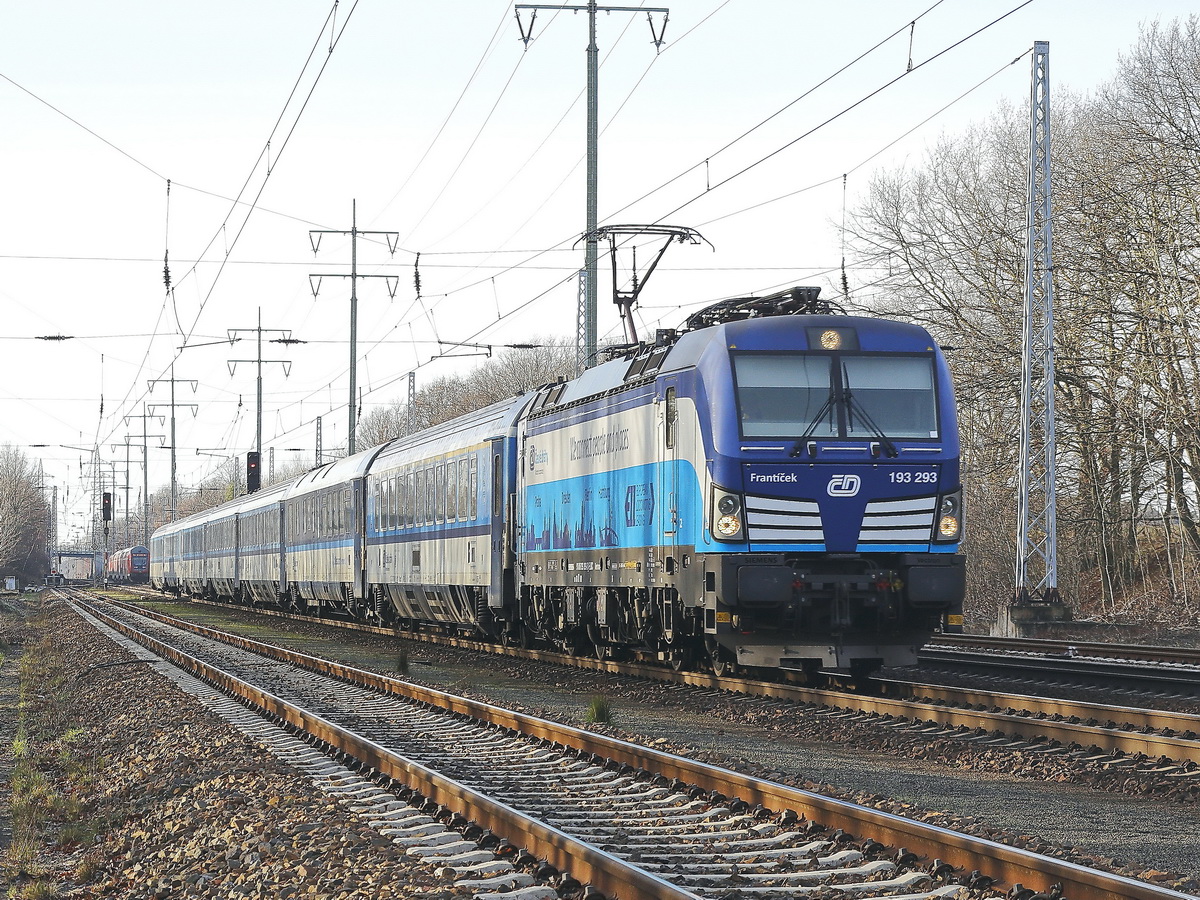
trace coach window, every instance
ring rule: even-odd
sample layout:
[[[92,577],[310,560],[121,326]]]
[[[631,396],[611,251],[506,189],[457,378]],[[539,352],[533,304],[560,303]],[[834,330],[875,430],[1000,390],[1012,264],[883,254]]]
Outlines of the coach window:
[[[404,476],[397,472],[396,474],[391,476],[391,528],[400,528],[404,522],[403,518],[404,512]]]
[[[502,458],[500,454],[494,454],[493,459],[491,516],[496,517],[501,516],[503,511],[502,500],[502,492],[503,488],[501,475],[502,473]]]
[[[389,516],[389,495],[392,488],[388,478],[384,477],[379,479],[379,496],[376,509],[376,513],[377,529],[381,532],[386,530],[390,527]]]
[[[469,469],[467,457],[464,457],[457,462],[458,474],[458,500],[459,520],[464,521],[470,518],[469,503]]]
[[[677,408],[676,391],[675,387],[667,387],[666,392],[665,415],[665,442],[668,449],[675,447],[676,441]]]
[[[456,520],[458,516],[457,466],[456,461],[451,460],[446,463],[446,521],[450,522]]]
[[[393,475],[386,478],[385,482],[387,486],[387,499],[385,505],[385,512],[386,526],[389,530],[397,528],[398,480],[397,475]]]
[[[478,516],[478,493],[477,456],[471,455],[469,462],[469,483],[470,517],[472,520],[476,520]]]
[[[435,518],[438,523],[442,523],[445,517],[446,483],[446,469],[444,464],[440,464],[436,466],[435,485],[436,492],[435,499]]]
[[[387,478],[381,478],[379,481],[379,495],[376,508],[377,529],[382,532],[386,530],[390,527],[389,518],[389,497],[390,485]]]
[[[380,531],[385,531],[393,527],[391,511],[393,503],[394,484],[389,477],[383,477],[380,482],[381,488],[380,507],[378,511],[379,527]]]
[[[419,526],[424,524],[425,503],[424,470],[420,468],[414,469],[414,525]]]
[[[437,493],[435,477],[435,466],[431,465],[425,469],[426,493],[426,516],[425,521],[427,525],[433,524],[435,520],[435,516]]]

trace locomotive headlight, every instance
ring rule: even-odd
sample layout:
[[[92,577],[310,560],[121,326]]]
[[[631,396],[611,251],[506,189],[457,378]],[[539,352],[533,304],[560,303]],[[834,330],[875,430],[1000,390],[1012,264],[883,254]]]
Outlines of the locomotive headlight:
[[[735,515],[726,515],[719,518],[716,524],[716,530],[719,535],[725,538],[730,539],[736,538],[739,534],[741,530],[741,521],[739,517]]]
[[[961,517],[961,490],[942,496],[939,501],[936,528],[933,538],[935,542],[948,542],[960,540],[962,530]]]
[[[836,350],[841,348],[842,342],[841,334],[837,330],[831,329],[827,329],[820,334],[820,344],[822,349],[829,350]]]
[[[742,540],[743,531],[742,502],[741,497],[737,494],[714,488],[713,498],[712,532],[714,537],[721,540]]]

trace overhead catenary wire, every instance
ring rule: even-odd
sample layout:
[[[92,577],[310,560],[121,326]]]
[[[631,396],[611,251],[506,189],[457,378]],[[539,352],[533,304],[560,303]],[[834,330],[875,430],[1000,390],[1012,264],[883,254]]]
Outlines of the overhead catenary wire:
[[[437,265],[434,261],[436,257],[435,251],[426,251],[427,255],[422,261],[430,269]],[[493,273],[486,273],[486,279],[492,284],[493,298],[496,296],[496,281],[497,275]],[[497,301],[496,308],[497,317],[493,325],[497,325],[506,319],[499,304]],[[551,252],[569,252],[566,248],[552,248],[547,251],[539,251],[540,253]],[[436,283],[436,279],[429,279],[428,287],[437,287]],[[228,264],[230,265],[241,262],[226,259],[223,264]],[[511,295],[508,291],[501,291],[504,293],[506,304]],[[522,270],[528,270],[536,267],[532,265],[521,266]],[[490,254],[498,251],[475,251],[479,253],[486,253]],[[276,161],[278,159],[272,151],[269,156]],[[435,300],[439,295],[435,294],[431,295]],[[194,340],[198,336],[194,334],[190,337]],[[239,200],[238,203],[245,205],[245,201]],[[421,313],[417,312],[414,317],[420,317]],[[256,204],[253,209],[261,209]],[[464,254],[471,251],[460,251]],[[439,310],[438,314],[439,316],[443,313]],[[428,311],[423,315],[428,316]],[[448,292],[445,296],[449,296]]]
[[[1020,4],[968,35],[956,41],[897,76],[881,85],[781,146],[714,184],[710,188],[661,216],[658,221],[676,214],[710,193],[737,179],[822,129],[916,72],[977,36],[1035,1],[1024,0]]]
[[[915,66],[910,70],[906,71],[906,76],[910,71],[914,71],[924,66],[965,42],[981,33],[1029,3],[1033,0],[1026,0],[1026,2],[1019,5],[990,23],[978,29],[967,36],[957,41]],[[866,97],[847,107],[826,121],[822,125],[834,120],[859,105],[867,99],[876,95],[901,80],[897,78],[891,80],[870,93]],[[920,125],[906,131],[905,134],[889,143],[886,147],[882,148],[869,156],[849,171],[853,171],[880,154],[899,140],[916,130]],[[394,378],[386,380],[377,385],[374,390],[380,390],[397,382],[406,376],[410,373],[406,371]],[[924,124],[938,114],[951,106],[973,91],[974,87],[961,95],[955,100],[941,108],[938,112],[928,117],[919,124]],[[500,316],[496,322],[490,323],[483,328],[470,335],[468,339],[472,339],[477,338],[504,318],[504,316]],[[483,280],[464,287],[442,294],[439,299],[444,299],[454,293],[457,293],[470,287],[478,286]],[[994,73],[986,78],[977,85],[976,88],[982,85],[1005,69],[1012,65],[1012,62],[1006,64]],[[558,283],[540,294],[539,296],[544,296],[555,288],[564,284],[570,280],[570,275]],[[436,359],[438,355],[434,355],[427,362],[418,362],[418,365],[412,370],[414,371],[421,368]],[[790,146],[809,134],[813,133],[816,129],[812,129],[788,144]],[[524,310],[528,306],[528,302],[521,305],[512,311],[510,315]],[[759,290],[770,290],[782,286],[786,286],[786,283],[781,283],[770,288],[766,288]],[[736,174],[725,179],[718,184],[726,183],[736,177]],[[504,270],[507,272],[520,267],[519,263]],[[837,177],[829,178],[825,183],[829,183],[836,182]],[[494,279],[496,277],[494,273],[488,280]],[[403,316],[401,320],[397,325],[403,324]],[[752,166],[741,171],[748,171]],[[777,150],[772,155],[781,152]],[[771,157],[763,157],[764,160]],[[900,28],[900,33],[904,30]],[[539,299],[535,296],[534,300]],[[1022,57],[1017,57],[1018,60]]]
[[[278,116],[264,145],[220,226],[197,259],[202,260],[207,256],[218,236],[224,233],[226,224],[231,220],[265,156],[269,157],[271,139],[279,130],[303,80],[304,74],[308,69],[326,31],[330,31],[329,50],[288,130],[276,154],[275,166],[289,144],[299,121],[309,103],[325,69],[358,4],[356,0],[335,34],[332,26],[337,3],[333,5]],[[186,344],[197,325],[207,303],[216,287],[232,249],[242,234],[270,177],[272,166],[268,168],[232,242],[228,245],[207,292],[200,301],[192,324],[186,329],[179,323],[180,332]],[[174,285],[169,285],[164,298],[164,308],[167,301],[174,302]],[[122,402],[122,406],[129,404],[137,382],[135,379]],[[185,272],[184,278],[196,276],[198,261]],[[133,405],[145,396],[143,392]],[[180,355],[178,350],[171,362]]]

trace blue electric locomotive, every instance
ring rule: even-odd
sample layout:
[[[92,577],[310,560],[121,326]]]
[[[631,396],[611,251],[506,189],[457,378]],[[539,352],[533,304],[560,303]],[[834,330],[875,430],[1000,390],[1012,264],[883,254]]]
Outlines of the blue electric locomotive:
[[[938,625],[960,625],[963,591],[958,435],[951,381],[943,357],[927,333],[919,327],[885,320],[831,315],[769,315],[816,298],[813,289],[795,289],[776,297],[729,303],[694,318],[695,329],[665,337],[636,356],[595,367],[573,382],[542,390],[520,422],[523,465],[517,488],[519,627],[568,647],[588,644],[606,655],[637,647],[683,666],[703,653],[719,673],[734,666],[855,671],[914,663],[917,649]]]
[[[737,667],[865,672],[882,665],[909,665],[932,630],[960,627],[964,582],[958,437],[951,380],[941,353],[924,329],[888,320],[811,313],[817,290],[798,288],[767,298],[729,301],[691,317],[682,333],[660,332],[655,342],[563,381],[314,470],[296,480],[164,527],[154,534],[152,582],[165,590],[340,614],[377,623],[428,625],[611,658],[637,653],[683,667],[704,662],[720,675]]]

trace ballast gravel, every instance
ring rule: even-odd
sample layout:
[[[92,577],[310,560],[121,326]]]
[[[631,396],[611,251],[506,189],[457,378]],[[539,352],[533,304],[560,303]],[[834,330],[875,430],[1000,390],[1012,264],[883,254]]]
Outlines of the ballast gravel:
[[[1200,792],[1195,779],[1180,780],[1174,787],[1095,762],[1081,764],[1050,755],[899,733],[837,716],[815,716],[792,704],[718,691],[703,691],[408,640],[397,645],[396,639],[210,605],[168,606],[163,611],[390,675],[403,668],[411,680],[528,713],[583,725],[595,698],[603,698],[613,715],[610,723],[585,727],[672,752],[990,838],[1140,878],[1200,896]]]
[[[176,687],[149,664],[129,661],[131,656],[61,604],[53,625],[58,640],[79,662],[77,724],[86,730],[95,788],[84,800],[100,832],[94,844],[49,854],[39,863],[54,870],[58,898],[144,900],[151,898],[245,898],[249,900],[396,900],[420,897],[429,900],[467,896],[368,825],[366,820],[224,721]]]
[[[327,900],[406,897],[443,898],[470,896],[411,859],[357,816],[141,663],[88,670],[90,664],[127,659],[128,655],[71,613],[55,618],[62,640],[80,661],[83,700],[80,709],[93,746],[100,788],[89,801],[105,825],[95,845],[61,855],[60,896],[69,898],[321,898]],[[842,726],[817,739],[797,732],[794,711],[718,692],[700,693],[405,642],[400,652],[393,640],[289,623],[279,643],[382,671],[407,668],[413,680],[537,714],[582,723],[594,696],[606,697],[614,721],[592,728],[797,786],[818,789],[915,818],[968,830],[1023,847],[1113,869],[1200,896],[1200,860],[1195,853],[1200,804],[1139,798],[961,764],[958,768],[880,745],[881,740]],[[86,856],[94,873],[86,883],[73,883],[73,874]]]

